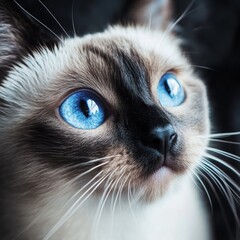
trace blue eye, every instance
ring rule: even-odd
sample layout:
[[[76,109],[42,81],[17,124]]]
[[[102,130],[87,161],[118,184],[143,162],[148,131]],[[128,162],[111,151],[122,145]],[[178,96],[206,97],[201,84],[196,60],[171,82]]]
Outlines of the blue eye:
[[[163,75],[158,84],[157,89],[159,100],[162,106],[167,107],[172,107],[180,105],[184,100],[185,96],[183,88],[177,78],[173,73],[167,73]]]
[[[102,102],[96,94],[89,90],[80,90],[74,93],[67,97],[59,107],[59,111],[60,115],[63,119],[65,121],[72,126],[76,128],[83,129],[94,129],[102,125],[105,120],[106,116],[105,110],[104,106]]]

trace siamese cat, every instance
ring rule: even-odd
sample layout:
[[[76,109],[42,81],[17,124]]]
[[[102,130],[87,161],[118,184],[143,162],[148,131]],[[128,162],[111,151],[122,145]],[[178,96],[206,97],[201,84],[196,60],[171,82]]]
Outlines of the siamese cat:
[[[194,174],[200,163],[208,143],[208,139],[200,136],[206,136],[210,133],[209,111],[205,85],[194,72],[190,64],[179,47],[179,42],[166,25],[168,13],[164,18],[154,22],[162,26],[157,29],[141,26],[112,26],[101,33],[91,34],[81,37],[56,37],[50,31],[43,28],[24,12],[16,2],[8,1],[1,1],[0,6],[0,188],[1,195],[0,240],[20,239],[27,240],[160,240],[212,240],[209,218],[194,182]],[[144,19],[141,14],[132,16],[143,25]],[[167,8],[161,5],[161,9]]]

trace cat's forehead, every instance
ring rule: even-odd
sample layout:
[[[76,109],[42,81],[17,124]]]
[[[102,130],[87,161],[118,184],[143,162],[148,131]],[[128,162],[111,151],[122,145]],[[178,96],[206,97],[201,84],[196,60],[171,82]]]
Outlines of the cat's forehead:
[[[130,28],[114,27],[115,28],[110,28],[104,32],[92,35],[88,35],[82,38],[77,41],[73,39],[66,41],[66,47],[70,46],[77,51],[77,50],[84,51],[93,50],[97,53],[98,50],[104,51],[106,55],[113,55],[117,56],[119,52],[122,52],[133,57],[137,55],[145,61],[146,64],[147,60],[151,65],[157,65],[159,69],[163,70],[174,68],[179,66],[186,65],[186,59],[182,55],[182,53],[179,48],[179,40],[167,31],[164,32],[160,31],[155,31],[145,28],[140,27],[136,28],[128,27]],[[70,50],[68,54],[71,54]],[[151,66],[150,64],[149,69],[150,70]]]

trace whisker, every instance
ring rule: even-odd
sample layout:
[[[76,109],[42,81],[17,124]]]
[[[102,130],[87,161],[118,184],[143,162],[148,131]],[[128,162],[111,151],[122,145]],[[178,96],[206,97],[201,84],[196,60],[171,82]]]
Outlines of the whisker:
[[[76,31],[76,29],[74,19],[74,8],[75,0],[72,1],[71,17],[72,25],[74,36],[75,38],[77,36]]]
[[[98,165],[94,167],[93,167],[90,169],[78,175],[69,181],[60,187],[64,188],[69,185],[73,183],[74,182],[75,182],[84,176],[100,167],[105,165],[109,163],[110,162],[105,162],[103,163]]]
[[[210,138],[209,141],[215,142],[226,143],[227,144],[231,144],[240,145],[240,142],[227,141],[218,139],[214,139]]]
[[[232,187],[228,185],[228,184],[225,180],[225,176],[222,176],[222,175],[221,171],[220,174],[219,172],[220,170],[221,169],[217,169],[215,165],[211,165],[210,162],[202,162],[202,168],[204,168],[209,174],[209,176],[211,176],[215,183],[224,195],[227,197],[228,195],[222,185],[220,181],[220,179],[223,183],[224,181],[224,185],[227,186],[227,191],[229,187],[229,189],[233,192],[230,192],[230,194],[234,193],[237,196],[236,192],[232,189]],[[219,173],[219,174],[219,175],[224,178],[221,178],[216,174]],[[229,199],[228,200],[230,203]],[[218,179],[219,177],[219,181]]]
[[[135,190],[134,196],[135,194],[135,196],[132,201],[132,205],[135,205],[144,194],[145,193],[145,189],[143,187],[139,189],[138,189],[136,194],[136,188]]]
[[[240,157],[231,153],[218,149],[210,147],[206,147],[207,150],[217,153],[224,156],[232,159],[238,161],[240,161]]]
[[[151,30],[152,24],[152,16],[153,12],[153,8],[151,5],[150,9],[149,20],[148,26],[149,30]]]
[[[219,168],[209,162],[205,162],[205,167],[209,169],[210,167],[210,171],[214,173],[219,179],[220,180],[223,182],[226,187],[227,191],[231,190],[230,194],[232,195],[233,193],[233,196],[237,203],[239,204],[237,198],[239,199],[240,197],[238,193],[226,182],[228,182],[234,187],[235,187],[238,192],[239,192],[239,189],[237,185],[227,176],[225,176],[225,173]],[[222,187],[219,181],[218,182],[221,188]],[[222,192],[225,194],[225,191]]]
[[[224,208],[221,200],[211,181],[209,179],[202,171],[199,171],[199,174],[202,175],[207,182],[211,188],[216,199],[220,207],[221,211],[222,215],[223,213],[223,218],[229,231],[230,231],[229,222],[226,215],[225,210],[225,208]],[[201,169],[212,179],[218,188],[219,188],[218,184],[217,184],[215,179],[211,176],[211,172],[209,172],[209,170],[204,167],[205,168],[201,168],[204,166],[200,165]]]
[[[223,172],[220,168],[213,164],[209,161],[207,159],[203,158],[205,161],[202,162],[202,163],[207,165],[219,173],[221,177],[222,176],[225,179],[236,188],[239,193],[240,191],[240,189],[238,185],[228,176]],[[239,195],[237,194],[236,194],[237,196]]]
[[[219,170],[214,167],[216,166],[209,164],[206,163],[208,162],[202,162],[206,165],[204,166],[209,170],[209,174],[210,172],[212,173],[211,176],[215,179],[216,183],[218,183],[217,185],[222,191],[228,201],[229,204],[231,208],[233,214],[237,222],[239,223],[239,219],[237,215],[236,205],[235,204],[234,199],[237,201],[233,194],[231,193],[235,193],[236,194],[234,190],[230,187],[224,179],[229,180],[220,172],[220,168]],[[220,182],[220,180],[224,184],[225,188],[224,188]],[[219,179],[216,177],[220,177],[218,175],[222,176],[224,178],[219,178]],[[239,198],[239,197],[237,194],[236,196]]]
[[[99,206],[97,210],[97,216],[94,224],[93,224],[95,227],[95,231],[94,231],[96,235],[98,232],[99,226],[102,215],[103,210],[107,200],[111,191],[111,184],[115,181],[113,180],[112,180],[107,187],[104,192],[100,204],[99,202]]]
[[[115,193],[117,189],[118,184],[122,177],[125,173],[123,172],[116,180],[114,185],[112,197],[111,202],[111,208],[113,211],[113,201],[115,194]]]
[[[92,161],[96,161],[94,160],[98,161],[99,160],[110,159],[114,157],[121,157],[121,155],[119,154],[115,154],[117,155],[113,155],[97,158],[89,156],[75,156],[77,160],[78,158],[79,160],[82,159],[88,159],[88,162]],[[86,163],[87,163],[87,162],[83,162]],[[73,155],[72,157],[74,157]],[[82,164],[81,162],[80,164]],[[76,167],[76,164],[75,165]]]
[[[114,202],[113,209],[113,214],[114,216],[114,212],[116,207],[117,201],[119,197],[120,194],[121,184],[120,184],[116,197]],[[119,183],[121,178],[125,175],[125,174],[124,170],[123,172],[120,176],[117,185]]]
[[[120,180],[122,180],[123,176],[125,176],[125,168],[121,170],[124,172],[120,175],[120,176],[117,184],[119,187],[118,190],[114,203],[112,209],[112,218],[111,223],[112,221],[112,227],[114,223],[115,209],[116,211],[117,201],[119,202],[120,205],[121,203],[121,193],[123,188],[125,184],[128,179],[128,176],[131,174],[129,173],[127,177],[125,177],[125,182],[124,180],[121,184]],[[120,185],[119,185],[118,184],[120,181]]]
[[[205,70],[217,71],[214,69],[206,66],[200,65],[192,65],[192,64],[190,65],[194,68],[207,69]]]
[[[15,240],[22,236],[22,234],[31,228],[44,213],[45,215],[46,209],[42,209],[44,210],[40,212],[37,217],[34,218],[31,223],[24,228],[14,239]],[[64,209],[77,195],[93,181],[103,172],[103,170],[100,172],[94,177],[84,186],[78,191],[63,205],[62,209]],[[63,188],[67,186],[78,179],[87,174],[91,172],[101,166],[106,164],[108,163],[104,163],[102,164],[97,166],[77,176],[70,181],[69,181],[61,187]]]
[[[203,192],[201,188],[200,188],[198,183],[195,181],[194,176],[192,176],[194,170],[192,169],[189,170],[191,171],[186,173],[191,179],[197,188],[202,192]]]
[[[107,180],[106,186],[107,185],[103,193],[99,203],[96,211],[96,215],[95,220],[93,225],[95,226],[95,234],[97,234],[99,227],[100,222],[102,213],[107,200],[109,195],[111,191],[112,185],[113,184],[115,180],[114,179],[110,181],[110,183],[109,184]],[[109,175],[108,180],[111,179],[112,175],[118,170],[120,169],[118,168],[117,168]]]
[[[217,137],[227,137],[240,135],[240,132],[229,132],[227,133],[216,133],[205,135],[200,135],[195,137],[198,137],[202,138]]]
[[[71,165],[67,167],[68,169],[75,168],[82,166],[87,166],[92,164],[93,163],[99,162],[99,161],[111,159],[117,157],[121,157],[121,155],[110,155],[112,156],[103,157],[95,159],[92,159],[82,163]],[[80,159],[83,158],[85,157],[80,157]]]
[[[210,68],[206,66],[200,65],[191,65],[191,64],[189,65],[193,68],[207,69],[208,70],[215,71],[215,69]],[[179,70],[183,70],[190,69],[188,67],[184,66],[179,66],[175,69]],[[187,54],[190,53],[192,52],[190,52],[183,52]]]
[[[200,177],[192,170],[193,171],[191,171],[198,180],[202,186],[204,190],[205,191],[209,201],[211,208],[212,210],[213,208],[213,206],[211,198],[209,193],[206,187]],[[197,168],[196,170],[198,171]]]
[[[135,222],[136,224],[137,222],[137,218],[134,213],[132,205],[132,199],[133,199],[131,191],[131,181],[132,180],[128,181],[128,200],[129,206],[133,219]],[[130,175],[130,173],[128,176],[129,179]]]
[[[123,190],[126,183],[128,179],[127,176],[120,186],[120,192],[119,197],[119,201],[120,209],[122,207],[121,203],[122,195]]]
[[[173,22],[169,24],[168,25],[164,32],[163,33],[163,34],[158,44],[161,45],[162,43],[163,42],[164,42],[166,38],[176,25],[185,17],[187,13],[190,9],[192,7],[193,3],[196,0],[192,0],[187,7],[183,13]]]
[[[82,167],[89,166],[93,164],[98,162],[102,162],[103,160],[107,160],[111,159],[115,157],[119,157],[122,155],[111,155],[113,156],[109,156],[95,159],[89,160],[88,160],[85,162],[81,162],[77,164],[72,164],[65,167],[65,170],[78,169],[76,168]],[[109,161],[104,161],[103,164],[109,163]],[[78,156],[79,160],[83,158],[86,158],[84,157],[79,157]],[[100,165],[99,163],[98,167]],[[83,174],[85,174],[84,172]]]
[[[31,14],[25,9],[15,0],[14,1],[18,6],[19,7],[27,14],[36,21],[48,30],[56,37],[62,42],[64,41],[53,31],[43,23]]]
[[[222,191],[223,195],[224,193],[230,203],[231,203],[232,201],[235,206],[233,199],[234,198],[237,202],[239,201],[235,198],[239,198],[239,196],[233,189],[225,180],[228,180],[221,170],[222,169],[216,168],[216,166],[210,164],[210,162],[206,162],[204,163],[207,170],[208,169],[214,175],[217,182],[216,182]],[[220,180],[222,181],[226,188],[226,191],[221,184]],[[228,198],[231,197],[231,200]],[[219,180],[217,178],[218,176]],[[226,192],[227,190],[228,194]],[[219,177],[220,176],[222,177]]]
[[[178,17],[171,25],[170,24],[166,30],[167,33],[171,32],[176,25],[185,17],[193,5],[193,4],[195,1],[196,0],[192,0],[189,4],[185,10],[180,16],[181,17]]]
[[[105,171],[103,170],[101,171],[88,182],[74,194],[64,205],[63,208],[67,205],[68,205],[68,203],[72,201],[77,195],[89,185],[98,177]],[[86,175],[85,173],[84,175]]]
[[[124,171],[126,167],[125,167],[122,174],[117,178],[113,186],[114,188],[113,187],[113,192],[112,194],[110,207],[112,211],[111,222],[111,235],[112,237],[112,232],[114,224],[114,220],[115,210],[116,204],[118,197],[118,191],[115,199],[115,201],[113,201],[115,194],[116,191],[119,183],[124,175],[125,175],[125,172]]]
[[[205,152],[204,156],[213,160],[225,166],[226,167],[238,176],[240,176],[240,173],[230,165],[219,158],[210,154],[206,153]]]
[[[66,35],[70,38],[70,36],[69,35],[60,23],[52,13],[47,7],[41,0],[38,0],[41,4],[48,12],[60,27]]]
[[[195,174],[198,174],[202,176],[206,181],[206,179],[208,180],[208,184],[211,184],[212,185],[210,181],[204,173],[205,173],[209,170],[205,169],[205,166],[201,165],[200,164],[199,168],[196,169],[197,173]],[[213,205],[210,203],[213,203],[209,201],[209,202],[211,209],[212,214],[213,212]],[[210,197],[211,200],[211,195],[208,191],[209,194],[209,197],[207,196],[208,200],[209,198]],[[198,184],[196,183],[195,183],[198,187],[199,188]],[[207,188],[205,184],[206,190]],[[203,172],[201,171],[202,169],[203,171]],[[201,190],[203,193],[202,189]]]

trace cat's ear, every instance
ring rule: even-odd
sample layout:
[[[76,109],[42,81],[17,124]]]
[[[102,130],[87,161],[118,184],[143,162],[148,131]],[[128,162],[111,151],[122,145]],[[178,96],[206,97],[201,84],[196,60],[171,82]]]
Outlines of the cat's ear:
[[[166,29],[170,22],[171,22],[173,13],[173,7],[172,0],[140,0],[135,2],[137,3],[135,4],[134,4],[131,11],[130,12],[129,16],[130,20],[136,24],[146,26],[152,29]]]
[[[11,0],[0,0],[0,82],[7,72],[13,65],[15,63],[20,60],[25,56],[30,53],[41,45],[51,46],[55,40],[52,36],[42,29],[38,24],[28,17],[17,3]]]

